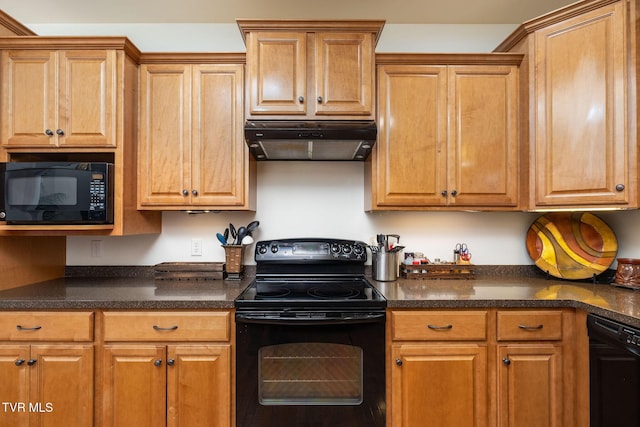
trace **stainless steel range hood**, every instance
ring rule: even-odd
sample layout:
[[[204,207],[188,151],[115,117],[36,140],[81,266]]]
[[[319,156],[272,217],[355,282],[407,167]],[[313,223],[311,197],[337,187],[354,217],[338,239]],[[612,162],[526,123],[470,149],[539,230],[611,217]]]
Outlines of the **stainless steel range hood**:
[[[256,121],[247,121],[245,125],[245,138],[250,151],[256,160],[300,160],[323,161],[363,161],[368,157],[377,138],[377,128],[374,121],[338,120],[314,121],[301,121],[260,120]]]

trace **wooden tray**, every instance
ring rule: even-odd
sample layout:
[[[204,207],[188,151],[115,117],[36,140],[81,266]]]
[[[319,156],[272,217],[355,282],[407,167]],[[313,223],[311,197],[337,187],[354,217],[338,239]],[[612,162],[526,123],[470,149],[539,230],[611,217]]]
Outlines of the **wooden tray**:
[[[195,263],[167,262],[158,264],[154,268],[154,278],[161,280],[219,280],[223,279],[223,269],[224,263],[219,262],[203,263]]]
[[[400,269],[400,277],[407,279],[414,279],[418,280],[431,279],[475,279],[475,265],[467,264],[442,263],[440,264],[431,264],[411,265],[401,264]]]

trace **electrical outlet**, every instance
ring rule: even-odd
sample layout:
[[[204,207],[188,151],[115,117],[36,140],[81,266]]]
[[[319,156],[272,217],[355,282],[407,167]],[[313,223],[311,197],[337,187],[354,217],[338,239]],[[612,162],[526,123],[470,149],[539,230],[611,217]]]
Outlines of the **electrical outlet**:
[[[192,239],[191,242],[191,256],[202,256],[202,246],[203,244],[202,239]]]
[[[91,256],[94,257],[102,257],[103,248],[102,247],[102,240],[91,240]]]

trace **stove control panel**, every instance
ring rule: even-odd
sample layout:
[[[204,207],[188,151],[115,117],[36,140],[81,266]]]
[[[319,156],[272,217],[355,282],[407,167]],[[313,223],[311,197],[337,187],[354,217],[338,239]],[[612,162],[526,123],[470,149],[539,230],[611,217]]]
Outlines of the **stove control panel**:
[[[257,242],[255,252],[255,258],[256,262],[266,261],[279,262],[304,261],[328,261],[355,262],[364,263],[367,259],[366,244],[360,241],[336,239],[308,239],[283,239]]]

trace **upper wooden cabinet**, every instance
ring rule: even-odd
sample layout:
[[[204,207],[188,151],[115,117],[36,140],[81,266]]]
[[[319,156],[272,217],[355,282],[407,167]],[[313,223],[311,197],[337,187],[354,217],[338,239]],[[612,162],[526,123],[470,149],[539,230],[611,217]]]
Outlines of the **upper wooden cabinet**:
[[[375,114],[375,46],[384,21],[271,21],[237,20],[247,46],[247,99],[246,115],[250,118],[298,119],[307,118],[325,119],[342,118],[373,118]]]
[[[367,208],[371,210],[470,207],[477,209],[517,209],[519,183],[517,94],[519,55],[390,55],[378,55],[379,125],[378,141],[366,166]]]
[[[627,2],[604,0],[580,2],[524,24],[497,49],[524,53],[522,87],[521,92],[523,103],[522,121],[527,123],[522,135],[524,141],[529,141],[526,162],[530,164],[528,199],[524,209],[612,207],[632,208],[638,206],[637,187],[636,69],[635,21],[630,21]]]
[[[99,235],[118,235],[156,233],[161,232],[161,214],[157,212],[145,212],[137,210],[137,195],[138,63],[141,53],[126,37],[25,37],[0,37],[1,124],[0,161],[51,161],[108,162],[114,164],[114,223],[101,225],[14,225],[0,224],[0,235],[63,235],[76,234]]]
[[[63,147],[67,148],[90,147],[114,147],[117,143],[116,125],[118,75],[116,65],[116,50],[95,49],[91,50],[3,50],[2,55],[2,144],[8,147]]]
[[[143,209],[179,210],[190,209],[229,209],[240,210],[253,209],[255,194],[255,173],[251,170],[255,165],[249,158],[248,151],[243,136],[243,64],[168,62],[164,64],[155,62],[141,64],[141,74],[138,207]]]

